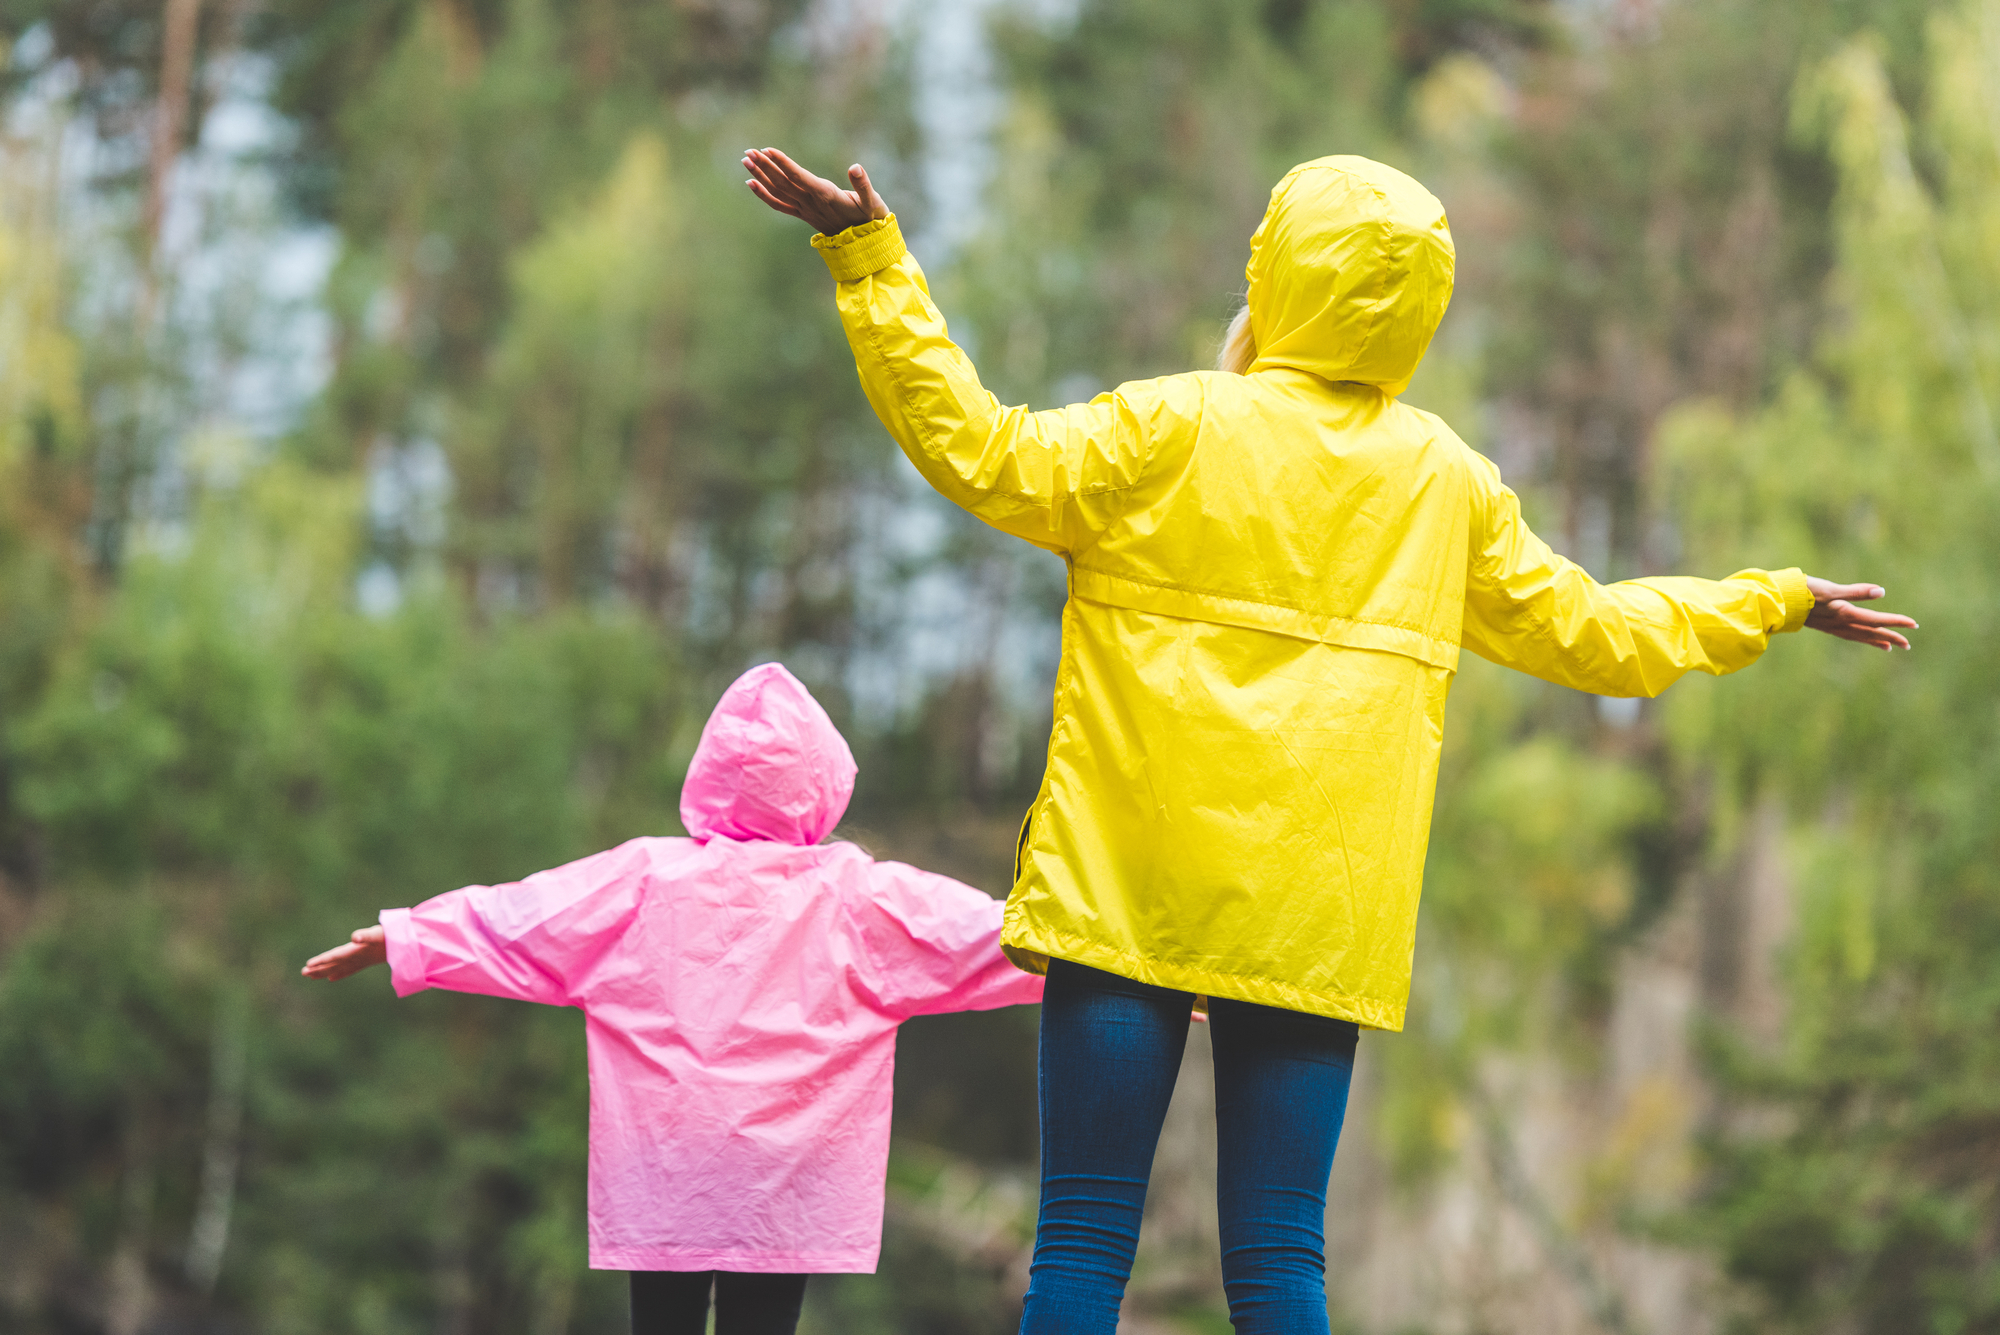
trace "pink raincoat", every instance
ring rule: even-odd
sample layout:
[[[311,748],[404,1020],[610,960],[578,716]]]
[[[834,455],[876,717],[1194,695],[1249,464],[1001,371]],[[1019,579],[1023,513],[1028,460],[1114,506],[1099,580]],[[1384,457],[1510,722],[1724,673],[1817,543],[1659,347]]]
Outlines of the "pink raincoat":
[[[381,915],[396,993],[433,987],[579,1007],[585,1012],[591,1090],[589,1224],[591,1266],[602,1269],[767,1272],[873,1272],[880,1242],[896,1028],[907,1017],[1039,1001],[1043,981],[1010,965],[1000,951],[1001,905],[974,888],[894,862],[877,862],[850,843],[819,844],[847,807],[856,769],[847,745],[815,700],[781,665],[750,670],[724,696],[705,727],[682,792],[681,818],[691,838],[642,838],[511,885],[469,887]]]

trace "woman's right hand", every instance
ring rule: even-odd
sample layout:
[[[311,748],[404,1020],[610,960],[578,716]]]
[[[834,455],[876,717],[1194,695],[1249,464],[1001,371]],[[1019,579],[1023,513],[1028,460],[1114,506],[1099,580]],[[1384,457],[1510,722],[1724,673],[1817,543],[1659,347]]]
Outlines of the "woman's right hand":
[[[387,960],[385,931],[379,924],[354,931],[349,943],[314,956],[300,971],[304,977],[338,981]]]
[[[831,181],[805,170],[778,149],[748,150],[741,161],[753,178],[745,182],[755,195],[774,210],[807,222],[826,235],[835,235],[851,227],[889,216],[889,207],[874,190],[863,167],[857,163],[847,171],[852,190],[844,190]]]
[[[1909,641],[1894,628],[1917,629],[1917,623],[1908,616],[1860,608],[1852,604],[1882,597],[1886,590],[1872,584],[1838,585],[1826,580],[1808,576],[1807,582],[1816,602],[1805,623],[1807,627],[1845,639],[1883,649],[1910,648]]]

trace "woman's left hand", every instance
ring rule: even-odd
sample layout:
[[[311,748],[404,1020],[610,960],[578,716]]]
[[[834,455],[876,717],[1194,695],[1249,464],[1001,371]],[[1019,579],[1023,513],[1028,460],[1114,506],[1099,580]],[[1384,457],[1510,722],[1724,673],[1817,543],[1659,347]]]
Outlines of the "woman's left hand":
[[[1853,604],[1883,597],[1886,590],[1871,584],[1840,585],[1808,575],[1807,582],[1816,602],[1805,622],[1806,626],[1841,638],[1887,650],[1911,648],[1909,642],[1896,628],[1917,629],[1917,623],[1909,616],[1860,608]]]
[[[780,150],[769,148],[747,151],[741,162],[752,175],[747,187],[772,209],[807,222],[825,235],[835,235],[851,227],[889,216],[889,207],[874,190],[862,165],[854,164],[847,173],[852,189],[844,190],[831,181],[803,169]]]

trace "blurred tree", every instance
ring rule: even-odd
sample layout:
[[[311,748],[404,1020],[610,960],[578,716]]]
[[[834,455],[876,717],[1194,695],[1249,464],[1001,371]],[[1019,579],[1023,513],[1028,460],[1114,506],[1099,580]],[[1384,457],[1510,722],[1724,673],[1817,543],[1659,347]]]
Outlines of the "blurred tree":
[[[80,604],[89,604],[89,581],[77,540],[89,511],[89,474],[80,348],[66,321],[64,263],[53,192],[47,188],[47,142],[0,138],[0,171],[17,186],[0,193],[0,622],[8,631],[0,640],[0,735],[43,689],[52,655]],[[42,870],[40,836],[20,810],[13,750],[0,742],[0,942],[17,899],[36,887]]]
[[[513,265],[514,309],[490,354],[488,382],[477,409],[483,416],[451,432],[451,460],[462,522],[475,532],[497,513],[500,535],[462,544],[468,558],[513,556],[524,579],[538,574],[545,601],[558,604],[610,586],[613,569],[636,566],[630,582],[647,607],[660,607],[670,575],[669,533],[659,513],[670,501],[671,440],[665,418],[672,390],[655,347],[667,338],[666,319],[677,305],[676,273],[670,262],[676,240],[665,148],[656,137],[633,140],[599,196],[520,253]],[[524,515],[539,549],[511,551],[504,536],[509,518]],[[625,552],[610,549],[614,535],[625,538]]]
[[[892,61],[870,26],[799,26],[797,6],[508,6],[264,7],[248,29],[302,135],[278,163],[298,205],[338,222],[332,384],[276,452],[192,419],[202,363],[186,305],[169,299],[188,256],[152,254],[159,196],[113,173],[71,197],[49,188],[68,109],[84,108],[109,156],[158,145],[160,61],[199,93],[219,79],[209,26],[175,56],[154,12],[13,10],[52,129],[47,141],[7,141],[0,221],[0,605],[6,646],[0,692],[0,1046],[24,1075],[0,1104],[0,1323],[31,1329],[201,1327],[236,1311],[276,1330],[612,1330],[623,1320],[618,1281],[582,1271],[583,1071],[575,1018],[442,996],[391,1009],[379,992],[313,993],[293,980],[297,960],[393,902],[522,874],[639,833],[666,832],[699,704],[749,657],[783,649],[836,706],[861,631],[851,569],[889,454],[855,388],[819,263],[794,229],[744,207],[731,158],[754,132],[816,147],[865,122],[897,153],[909,147]],[[138,225],[68,232],[83,251],[64,269],[64,209]],[[179,1],[174,22],[209,24],[220,11]],[[806,77],[820,58],[843,60],[853,78]]]
[[[1919,0],[1826,4],[1757,4],[1734,0],[1631,6],[1629,23],[1612,25],[1585,59],[1554,51],[1519,65],[1518,114],[1496,147],[1515,188],[1510,263],[1466,295],[1507,314],[1492,327],[1486,385],[1498,410],[1511,418],[1510,465],[1518,478],[1547,489],[1555,503],[1551,533],[1601,579],[1661,572],[1678,557],[1645,489],[1656,428],[1669,407],[1689,397],[1717,398],[1743,408],[1764,400],[1808,354],[1822,319],[1823,283],[1830,257],[1831,174],[1825,154],[1786,135],[1787,107],[1796,71],[1866,22],[1886,33],[1907,67],[1934,4]]]
[[[195,1221],[204,1167],[210,1021],[242,987],[254,997],[242,1204],[218,1296],[299,1329],[374,1329],[379,1307],[433,1309],[494,1331],[579,1300],[583,1069],[574,1018],[445,997],[391,1013],[379,991],[324,995],[290,982],[296,959],[392,902],[470,881],[500,881],[667,823],[673,774],[667,754],[680,704],[661,677],[658,633],[629,617],[556,618],[475,635],[442,593],[414,600],[393,620],[367,620],[348,606],[356,507],[329,503],[324,482],[281,465],[209,498],[185,555],[136,557],[100,626],[64,652],[41,705],[13,728],[24,809],[38,822],[66,888],[0,966],[0,1041],[28,1073],[4,1138],[23,1157],[4,1180],[32,1224],[43,1280],[78,1275],[79,1287],[44,1291],[46,1320],[121,1319],[99,1303],[108,1290],[132,1312],[169,1310],[199,1286],[167,1263]],[[110,1265],[109,1289],[80,1282],[98,1264]],[[345,1275],[374,1277],[351,1293]]]
[[[247,0],[223,0],[204,8],[200,0],[169,0],[163,5],[134,5],[115,0],[80,5],[19,0],[0,8],[0,34],[13,58],[0,73],[0,86],[41,98],[61,115],[82,112],[108,151],[88,163],[94,183],[129,219],[116,244],[91,257],[96,268],[123,272],[95,294],[99,309],[89,312],[81,381],[94,410],[77,421],[79,446],[89,462],[88,519],[84,536],[100,577],[116,573],[146,490],[162,462],[173,433],[162,419],[193,412],[193,397],[177,374],[161,315],[174,298],[173,265],[161,252],[171,182],[184,150],[199,139],[207,114],[222,95],[226,71],[244,36]]]
[[[1824,568],[1869,568],[1927,627],[1918,654],[1893,661],[1834,654],[1817,645],[1726,689],[1690,692],[1669,715],[1679,753],[1716,773],[1738,810],[1771,792],[1795,814],[1785,837],[1796,879],[1798,928],[1789,959],[1789,1008],[1775,1048],[1719,1032],[1713,1055],[1732,1113],[1714,1125],[1714,1174],[1701,1224],[1714,1230],[1730,1269],[1762,1299],[1743,1313],[1744,1329],[1981,1330],[2000,1320],[2000,1248],[1993,1233],[2000,1140],[2000,1049],[1994,1042],[1996,910],[2000,785],[1991,687],[1996,627],[1988,585],[2000,564],[2000,455],[1993,406],[2000,393],[2000,257],[1992,224],[2000,187],[2000,5],[1972,0],[1931,20],[1926,113],[1913,132],[1893,94],[1880,41],[1861,37],[1807,71],[1795,105],[1799,132],[1828,145],[1837,170],[1832,298],[1842,317],[1769,409],[1741,417],[1717,408],[1687,410],[1667,428],[1668,456],[1691,548],[1724,560],[1756,543],[1780,540]]]
[[[1018,19],[999,28],[1011,95],[985,237],[957,295],[972,312],[983,369],[1003,396],[1066,401],[1129,379],[1185,370],[1208,362],[1241,288],[1248,241],[1275,180],[1296,161],[1338,150],[1401,158],[1390,127],[1404,85],[1392,53],[1392,26],[1384,10],[1367,4],[1235,5],[1204,0],[1099,0],[1081,6],[1074,20],[1051,29]]]
[[[692,663],[708,676],[775,648],[822,657],[806,674],[836,696],[856,628],[849,564],[857,506],[887,459],[865,416],[811,269],[817,261],[782,220],[742,216],[731,155],[758,126],[807,123],[805,150],[863,120],[887,128],[891,150],[910,141],[894,102],[894,70],[870,53],[867,25],[806,36],[859,76],[835,83],[812,75],[807,58],[783,55],[775,34],[800,21],[797,5],[556,6],[522,0],[506,5],[277,6],[259,39],[282,61],[278,100],[304,127],[290,179],[314,185],[301,202],[339,221],[345,247],[330,290],[338,330],[336,374],[302,448],[320,466],[398,473],[414,452],[442,448],[455,490],[443,554],[480,607],[531,609],[616,596],[686,636]],[[424,555],[391,526],[378,534],[378,555],[400,574]]]

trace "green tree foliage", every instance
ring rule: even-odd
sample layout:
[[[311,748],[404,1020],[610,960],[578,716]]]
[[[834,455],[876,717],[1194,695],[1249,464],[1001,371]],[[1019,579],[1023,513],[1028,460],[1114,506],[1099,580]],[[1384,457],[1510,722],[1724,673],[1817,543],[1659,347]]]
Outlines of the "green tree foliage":
[[[168,5],[2,3],[11,105],[42,111],[0,132],[0,1326],[16,1330],[617,1331],[620,1283],[582,1267],[584,1065],[577,1016],[479,999],[303,985],[296,964],[388,905],[517,875],[672,824],[677,785],[704,705],[747,660],[782,653],[831,703],[864,760],[855,817],[882,851],[999,888],[1047,719],[1018,701],[1060,595],[1059,570],[915,494],[859,395],[819,264],[794,225],[747,204],[735,154],[775,141],[826,167],[864,157],[917,236],[952,203],[977,218],[956,251],[922,254],[946,310],[1002,396],[1047,403],[1210,360],[1269,184],[1301,158],[1369,152],[1437,184],[1461,236],[1461,294],[1413,397],[1498,454],[1547,532],[1601,575],[1783,563],[1880,579],[1927,624],[1918,652],[1890,663],[1832,643],[1786,643],[1741,680],[1690,682],[1633,726],[1603,722],[1590,701],[1468,662],[1455,688],[1409,1035],[1376,1043],[1379,1146],[1409,1189],[1482,1156],[1602,1325],[1628,1317],[1578,1237],[1670,1212],[1679,1191],[1593,1159],[1576,1201],[1551,1199],[1519,1169],[1501,1069],[1540,1059],[1585,1072],[1606,1059],[1605,1018],[1624,953],[1702,877],[1722,880],[1771,811],[1799,892],[1779,1046],[1712,1018],[1715,1111],[1700,1205],[1674,1226],[1739,1280],[1745,1329],[1976,1330],[1994,1324],[1992,991],[1994,743],[1990,683],[2000,296],[2000,22],[1989,3],[1684,1],[1582,18],[1536,0],[1103,0],[994,8],[1000,104],[986,200],[924,199],[919,45],[798,0],[206,0]],[[817,1331],[1004,1331],[1033,1145],[1031,1014],[924,1020],[905,1034],[886,1274],[816,1290]],[[329,381],[282,439],[245,442],[218,398],[209,348],[254,344],[252,329],[210,326],[149,202],[248,70],[289,130],[267,151],[295,221],[332,230]],[[904,603],[941,606],[955,665],[926,679]],[[178,134],[148,138],[172,98],[170,10],[192,25]],[[81,179],[50,155],[60,134],[94,145]],[[873,677],[896,683],[871,714],[847,694]]]
[[[304,126],[294,179],[327,183],[304,201],[339,224],[345,247],[330,289],[340,345],[339,367],[301,448],[321,467],[390,466],[413,447],[441,447],[457,490],[441,558],[481,604],[536,608],[616,596],[693,638],[706,671],[757,651],[815,645],[838,660],[857,636],[855,601],[845,571],[858,520],[852,499],[889,459],[851,389],[852,374],[795,226],[744,212],[734,153],[788,125],[799,150],[817,157],[864,123],[893,157],[909,138],[895,114],[893,70],[861,51],[782,52],[772,36],[798,17],[798,6],[561,6],[521,0],[504,5],[278,6],[263,40],[284,59],[278,102]],[[409,564],[411,536],[390,526],[377,535],[380,556],[395,568]],[[853,77],[832,85],[810,73],[812,56],[843,60]]]
[[[1023,22],[1001,29],[1012,95],[999,139],[1000,177],[1008,187],[995,193],[983,264],[972,265],[964,301],[978,313],[981,363],[1000,393],[1045,397],[1059,381],[1097,387],[1206,364],[1242,291],[1246,244],[1276,179],[1295,162],[1336,149],[1400,158],[1392,125],[1407,79],[1394,56],[1394,25],[1388,11],[1371,5],[1176,3],[1159,0],[1099,0],[1053,31]]]
[[[334,994],[298,984],[295,963],[390,902],[413,901],[452,884],[501,881],[670,822],[679,701],[660,666],[672,658],[655,630],[634,616],[561,616],[476,630],[442,588],[384,619],[361,616],[348,597],[356,506],[330,504],[323,480],[281,465],[206,500],[184,553],[136,557],[100,623],[62,654],[37,709],[12,729],[18,803],[42,835],[63,888],[11,950],[1,979],[0,1044],[28,1079],[12,1084],[4,1140],[23,1154],[5,1189],[50,1247],[76,1264],[188,1228],[195,1205],[211,1019],[240,986],[251,990],[245,1184],[221,1295],[284,1329],[374,1329],[399,1314],[455,1306],[483,1330],[570,1308],[581,1272],[582,1038],[573,1017],[441,998],[394,1010],[378,989]],[[47,1318],[90,1312],[88,1299],[52,1293]],[[594,1299],[609,1320],[616,1295],[599,1286]],[[60,1222],[81,1209],[80,1234]]]
[[[732,158],[743,143],[778,139],[818,155],[865,123],[891,180],[909,128],[898,118],[893,61],[796,25],[797,7],[506,5],[268,6],[249,18],[238,47],[267,62],[298,135],[274,166],[301,212],[337,226],[331,381],[288,439],[246,444],[227,422],[193,419],[202,353],[151,232],[64,230],[62,209],[136,218],[145,196],[115,172],[75,200],[50,191],[52,141],[7,138],[0,225],[0,932],[0,1049],[18,1073],[0,1102],[0,1252],[9,1328],[135,1331],[156,1321],[249,1319],[275,1330],[593,1330],[622,1324],[621,1281],[583,1269],[584,1070],[577,1017],[441,995],[393,1006],[378,987],[309,988],[296,965],[390,904],[525,874],[640,833],[668,833],[693,729],[716,686],[757,653],[784,652],[842,713],[845,676],[865,637],[852,577],[866,513],[896,500],[813,254],[793,227],[747,206]],[[20,6],[3,17],[43,55],[28,78],[52,115],[80,105],[108,158],[139,149],[165,98],[157,15],[100,7],[87,16]],[[231,75],[216,8],[198,6],[192,99]],[[1019,1112],[970,1137],[977,1153],[1023,1154]],[[845,61],[844,82],[808,76],[820,57]],[[909,729],[913,767],[929,767],[922,730]]]
[[[1907,83],[1921,82],[1916,58],[1929,2],[1747,4],[1731,0],[1693,0],[1657,7],[1604,34],[1587,53],[1560,51],[1523,62],[1518,78],[1519,114],[1495,146],[1521,213],[1503,268],[1472,267],[1472,299],[1497,308],[1487,357],[1492,398],[1531,419],[1542,444],[1534,469],[1557,509],[1548,518],[1601,578],[1660,572],[1678,555],[1662,541],[1651,490],[1653,446],[1663,414],[1691,396],[1747,407],[1762,401],[1806,358],[1823,319],[1831,177],[1826,155],[1787,133],[1796,71],[1866,24],[1885,35]]]
[[[1707,1215],[1731,1270],[1761,1295],[1757,1329],[1984,1330],[2000,1319],[2000,1256],[1994,1236],[2000,1057],[1993,1035],[2000,774],[1995,765],[1992,583],[2000,557],[2000,451],[1992,405],[2000,390],[2000,346],[1993,323],[2000,269],[1993,224],[2000,188],[2000,8],[1977,1],[1932,19],[1924,114],[1912,125],[1892,90],[1879,41],[1859,38],[1809,70],[1795,100],[1796,133],[1827,145],[1837,171],[1833,299],[1843,317],[1770,408],[1745,416],[1689,409],[1669,429],[1669,457],[1691,548],[1719,559],[1776,540],[1826,568],[1868,568],[1926,623],[1923,643],[1906,661],[1844,656],[1817,644],[1727,688],[1690,692],[1671,715],[1678,749],[1717,769],[1736,794],[1776,791],[1793,811],[1800,922],[1789,960],[1791,1014],[1780,1050],[1766,1055],[1718,1034],[1715,1059],[1739,1105],[1767,1115],[1721,1125]]]

